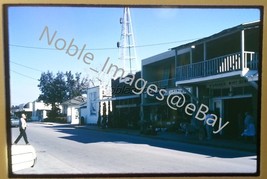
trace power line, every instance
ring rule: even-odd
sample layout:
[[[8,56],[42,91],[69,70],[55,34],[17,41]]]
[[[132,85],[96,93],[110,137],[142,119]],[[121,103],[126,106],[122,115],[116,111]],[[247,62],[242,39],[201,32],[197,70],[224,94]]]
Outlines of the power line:
[[[157,46],[161,45],[165,45],[169,44],[178,43],[192,41],[198,40],[200,38],[196,38],[194,39],[190,39],[177,41],[167,42],[157,43],[153,44],[141,45],[135,47],[140,47],[138,48],[142,47]]]
[[[33,78],[29,76],[18,72],[13,70],[9,70],[11,71],[12,71],[12,72],[25,77],[36,81],[40,81],[37,79]]]
[[[30,69],[35,71],[42,72],[44,72],[38,69],[27,66],[13,61],[10,61],[10,62],[19,66],[23,66],[22,67]],[[9,70],[11,71],[12,71],[12,72],[27,78],[37,81],[40,81],[38,79],[32,78],[32,77],[21,73],[13,70]]]
[[[134,47],[139,48],[154,46],[157,46],[171,44],[185,42],[197,40],[200,38],[196,38],[194,39],[189,39],[177,41],[167,42],[158,43],[142,45],[137,45]],[[51,48],[39,47],[29,46],[13,44],[9,44],[9,46],[23,48],[33,49],[46,50],[58,50],[55,48]],[[103,48],[97,48],[83,49],[86,50],[115,50],[118,48],[112,47],[105,47]],[[82,49],[77,49],[80,50]]]
[[[42,72],[44,71],[38,69],[27,66],[13,61],[10,61],[10,62],[19,66],[21,66],[35,71]]]
[[[9,44],[9,46],[17,47],[22,48],[34,49],[45,50],[57,50],[59,49],[53,48],[38,47],[29,46],[19,45],[13,44]],[[111,48],[107,47],[105,48],[99,48],[85,49],[83,50],[113,50],[118,48],[109,47]],[[83,49],[79,49],[77,50],[81,50]],[[72,50],[71,48],[70,50]]]
[[[175,43],[179,43],[189,41],[198,40],[196,39],[188,39],[186,40],[177,41],[169,42],[158,43],[152,44],[142,45],[136,46],[137,48],[153,46],[163,45]],[[21,45],[9,44],[9,46],[17,47],[22,48],[36,49],[47,50],[56,50],[58,49],[52,48],[47,48],[39,47],[27,46]],[[30,69],[35,71],[42,72],[44,71],[38,69],[27,66],[13,61],[10,61],[10,62],[19,66]],[[30,76],[17,72],[13,70],[9,70],[12,71],[12,72],[25,77],[33,80],[37,80],[38,82],[38,79],[33,78]],[[112,48],[106,47],[108,48],[103,48],[87,49],[84,50],[107,50],[118,49],[116,48]]]

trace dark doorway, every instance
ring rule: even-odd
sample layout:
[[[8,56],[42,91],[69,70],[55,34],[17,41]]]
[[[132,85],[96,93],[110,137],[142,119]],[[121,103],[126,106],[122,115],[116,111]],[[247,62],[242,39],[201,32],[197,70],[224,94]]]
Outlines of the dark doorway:
[[[236,99],[228,99],[224,100],[224,121],[229,121],[229,123],[227,127],[225,127],[223,134],[224,137],[227,138],[232,139],[236,139],[240,138],[240,136],[243,130],[243,127],[244,113],[248,111],[252,112],[252,98],[238,98]]]

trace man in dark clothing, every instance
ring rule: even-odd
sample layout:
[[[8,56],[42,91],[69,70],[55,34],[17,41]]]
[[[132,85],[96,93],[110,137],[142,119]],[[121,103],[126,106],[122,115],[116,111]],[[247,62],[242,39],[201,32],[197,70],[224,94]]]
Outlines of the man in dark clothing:
[[[22,114],[20,120],[19,127],[20,133],[16,140],[15,140],[14,144],[17,144],[21,138],[22,136],[26,144],[29,144],[27,137],[26,130],[27,125],[26,120],[26,115],[24,114]]]

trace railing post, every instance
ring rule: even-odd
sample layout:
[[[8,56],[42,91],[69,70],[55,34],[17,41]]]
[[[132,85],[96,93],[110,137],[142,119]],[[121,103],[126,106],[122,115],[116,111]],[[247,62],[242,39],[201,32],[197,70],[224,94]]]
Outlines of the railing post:
[[[245,41],[244,37],[245,38],[244,32],[245,33],[243,29],[241,32],[241,65],[242,65],[241,69],[244,70],[246,68],[245,61],[245,53],[244,55],[245,51],[245,44],[244,46],[245,42],[243,41]]]
[[[242,59],[241,52],[238,56],[238,70],[242,69]]]
[[[204,42],[203,47],[203,56],[204,54],[203,59],[203,74],[201,75],[206,76],[206,67],[207,53],[206,46],[206,42]]]
[[[203,76],[206,76],[206,60],[204,60],[203,65]]]

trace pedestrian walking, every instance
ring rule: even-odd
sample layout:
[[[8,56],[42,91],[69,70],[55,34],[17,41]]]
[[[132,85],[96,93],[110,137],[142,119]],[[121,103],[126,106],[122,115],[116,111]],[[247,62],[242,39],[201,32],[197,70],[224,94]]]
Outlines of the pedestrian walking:
[[[26,119],[26,115],[24,114],[22,114],[19,122],[19,127],[20,133],[16,140],[15,140],[14,144],[17,144],[21,138],[22,136],[26,144],[29,144],[27,137],[26,130],[27,124]]]

